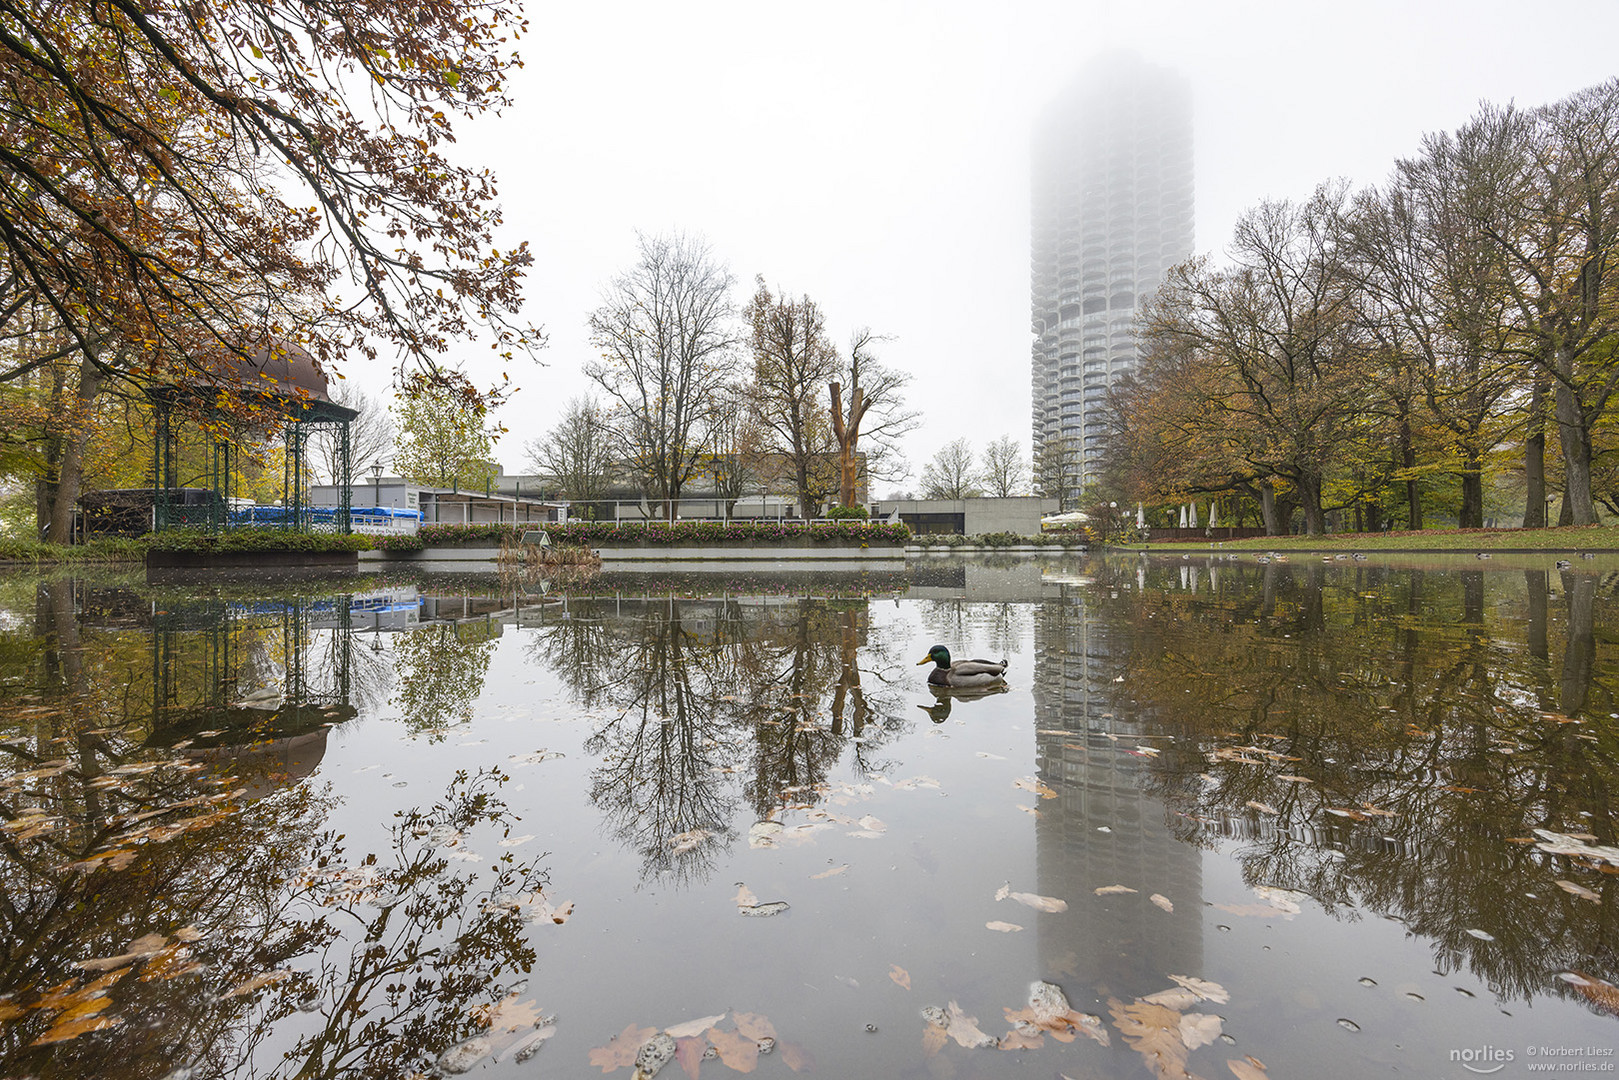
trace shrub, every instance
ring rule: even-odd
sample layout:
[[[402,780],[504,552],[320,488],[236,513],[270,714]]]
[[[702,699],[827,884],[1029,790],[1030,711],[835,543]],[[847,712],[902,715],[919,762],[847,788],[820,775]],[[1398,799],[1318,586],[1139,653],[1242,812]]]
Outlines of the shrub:
[[[96,563],[137,562],[143,559],[147,548],[145,540],[128,538],[96,538],[82,544],[70,545],[53,544],[31,539],[0,539],[0,562],[49,563]]]
[[[195,529],[174,529],[146,535],[143,539],[150,549],[164,551],[215,552],[345,552],[366,550],[372,547],[371,538],[363,534],[313,533],[282,529],[254,528],[238,528],[216,533]]]
[[[590,545],[615,542],[654,545],[717,544],[808,539],[818,543],[903,545],[911,536],[907,525],[854,520],[819,522],[737,522],[691,521],[631,523],[572,521],[565,524],[523,524],[423,525],[414,536],[377,537],[376,548],[391,551],[415,551],[427,546],[473,543],[495,547],[518,542],[524,532],[543,530],[551,536],[553,543]]]
[[[845,507],[833,507],[827,513],[827,518],[835,520],[849,520],[853,519],[864,520],[869,519],[869,511],[864,505],[856,505]]]

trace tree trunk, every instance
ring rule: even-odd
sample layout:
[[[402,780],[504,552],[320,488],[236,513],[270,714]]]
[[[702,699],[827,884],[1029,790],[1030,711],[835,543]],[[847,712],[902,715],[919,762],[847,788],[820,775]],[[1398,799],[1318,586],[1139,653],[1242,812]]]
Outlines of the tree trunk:
[[[1545,528],[1547,508],[1545,486],[1545,398],[1549,383],[1544,375],[1537,373],[1533,383],[1526,429],[1525,454],[1526,501],[1523,528]]]
[[[1325,517],[1321,505],[1321,480],[1317,477],[1299,477],[1295,485],[1304,514],[1306,534],[1312,536],[1322,535],[1326,532]]]
[[[1572,525],[1592,525],[1598,522],[1591,489],[1591,468],[1592,456],[1591,433],[1575,389],[1571,384],[1573,373],[1572,360],[1566,350],[1558,350],[1557,367],[1560,376],[1555,389],[1555,407],[1564,464],[1564,500],[1566,506],[1571,506]]]
[[[83,457],[91,428],[89,414],[94,401],[100,394],[104,381],[100,370],[85,359],[80,366],[78,389],[66,429],[61,436],[62,443],[58,468],[58,475],[48,529],[48,538],[57,543],[71,543],[73,512],[82,485]]]
[[[1279,525],[1274,488],[1273,483],[1268,479],[1261,482],[1259,486],[1261,505],[1261,515],[1267,536],[1277,536],[1282,535]]]
[[[1483,501],[1482,460],[1475,447],[1469,446],[1464,452],[1464,465],[1461,477],[1461,503],[1459,513],[1459,524],[1461,528],[1483,528]]]
[[[1420,530],[1424,527],[1422,501],[1420,483],[1413,470],[1418,462],[1408,417],[1402,415],[1399,431],[1401,462],[1407,476],[1405,483],[1408,506],[1408,528],[1414,531]]]

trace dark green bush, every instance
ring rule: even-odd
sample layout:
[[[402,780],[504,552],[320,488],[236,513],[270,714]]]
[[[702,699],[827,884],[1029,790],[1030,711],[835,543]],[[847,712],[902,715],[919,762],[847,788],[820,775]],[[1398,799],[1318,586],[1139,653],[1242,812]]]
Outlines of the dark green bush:
[[[856,505],[847,507],[833,507],[827,513],[827,518],[835,520],[869,520],[869,511],[864,505]]]
[[[211,533],[196,529],[174,529],[148,535],[142,539],[154,550],[208,552],[253,552],[290,551],[314,553],[360,551],[372,548],[371,538],[363,534],[311,533],[280,529],[256,528],[238,528],[216,533]]]
[[[544,530],[555,543],[594,545],[606,543],[661,545],[718,544],[806,539],[827,543],[904,544],[911,536],[909,528],[902,524],[874,523],[856,520],[806,524],[799,522],[736,522],[694,521],[630,523],[576,521],[561,525],[515,524],[423,525],[414,536],[377,537],[376,548],[391,551],[416,551],[424,547],[468,544],[497,547],[504,542],[518,542],[524,532]]]

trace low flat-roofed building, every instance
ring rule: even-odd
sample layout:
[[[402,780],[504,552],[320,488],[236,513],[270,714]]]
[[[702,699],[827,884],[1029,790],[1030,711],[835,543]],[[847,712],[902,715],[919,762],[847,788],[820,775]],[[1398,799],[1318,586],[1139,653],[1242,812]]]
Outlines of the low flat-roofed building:
[[[868,506],[873,520],[897,519],[910,527],[913,533],[923,534],[951,533],[969,535],[1005,532],[1028,536],[1040,534],[1042,515],[1056,512],[1060,505],[1058,499],[1033,496],[1001,498],[985,497],[953,500],[945,499],[875,500]]]
[[[567,504],[514,494],[472,492],[426,486],[395,477],[380,477],[374,481],[353,484],[350,506],[357,511],[376,506],[419,511],[422,515],[421,524],[527,524],[562,523],[568,520]],[[317,506],[334,506],[338,504],[339,490],[335,485],[315,485],[310,490],[310,503]]]

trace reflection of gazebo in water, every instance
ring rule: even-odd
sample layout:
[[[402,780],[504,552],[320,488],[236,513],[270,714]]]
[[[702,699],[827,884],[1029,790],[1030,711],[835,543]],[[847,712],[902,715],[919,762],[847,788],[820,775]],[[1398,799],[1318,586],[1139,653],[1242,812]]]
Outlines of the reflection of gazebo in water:
[[[272,343],[225,360],[216,379],[195,379],[147,388],[155,413],[153,476],[154,527],[159,530],[177,526],[203,527],[213,531],[236,524],[272,524],[305,531],[315,528],[349,533],[352,484],[350,424],[358,412],[332,402],[328,396],[328,383],[312,356],[294,344]],[[239,457],[238,437],[255,430],[264,431],[278,425],[285,442],[282,506],[250,515],[233,514],[234,484],[233,462]],[[198,505],[187,505],[178,497],[175,455],[176,427],[188,418],[210,433],[213,440],[207,464],[206,485],[212,496]],[[305,450],[308,437],[321,429],[335,432],[338,443],[337,507],[312,508],[306,499]]]
[[[245,774],[266,773],[297,779],[312,773],[323,757],[328,729],[358,715],[351,701],[352,632],[348,597],[340,596],[309,600],[228,601],[218,598],[167,602],[151,618],[152,715],[148,746],[184,746],[186,754],[230,764]],[[315,630],[329,630],[331,647],[324,657],[311,656]]]

